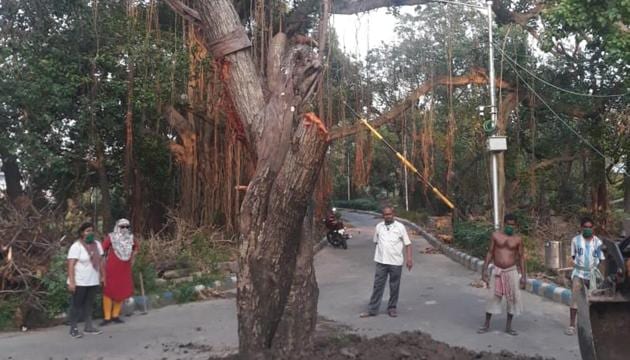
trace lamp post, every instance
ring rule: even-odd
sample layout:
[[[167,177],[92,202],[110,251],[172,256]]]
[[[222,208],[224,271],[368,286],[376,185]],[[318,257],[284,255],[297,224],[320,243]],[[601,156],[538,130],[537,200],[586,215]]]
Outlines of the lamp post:
[[[496,142],[497,136],[495,132],[488,141],[488,149],[492,152],[491,159],[492,185],[493,211],[493,222],[495,230],[500,228],[500,209],[499,205],[500,199],[499,192],[498,161],[499,153],[504,150],[501,141]],[[497,122],[496,91],[493,44],[492,11],[492,1],[486,1],[487,8],[489,43],[489,87],[491,103],[491,119],[494,130],[497,128]],[[499,143],[497,148],[493,148],[492,143]],[[505,140],[505,146],[507,143]],[[506,145],[505,150],[507,149]]]
[[[478,9],[483,10],[487,13],[489,44],[489,81],[490,103],[490,109],[492,126],[495,130],[497,127],[496,86],[494,62],[493,39],[493,34],[492,1],[488,0],[485,7],[478,5],[446,0],[435,0],[438,2],[465,6]],[[498,167],[498,159],[501,152],[507,150],[507,141],[505,136],[499,136],[494,133],[489,137],[487,146],[491,154],[492,191],[493,211],[493,222],[495,230],[500,228],[500,201]]]

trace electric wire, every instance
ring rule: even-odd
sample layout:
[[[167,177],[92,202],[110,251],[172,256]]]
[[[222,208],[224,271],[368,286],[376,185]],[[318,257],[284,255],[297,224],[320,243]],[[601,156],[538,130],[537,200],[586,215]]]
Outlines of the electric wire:
[[[574,134],[585,144],[589,147],[597,154],[604,159],[607,163],[614,163],[611,159],[601,152],[598,148],[593,145],[581,134],[572,126],[565,121],[557,112],[552,109],[550,105],[546,102],[542,96],[536,92],[532,86],[527,82],[514,65],[512,60],[499,48],[497,49],[508,58],[508,63],[512,68],[518,77],[526,86],[547,108],[560,122]],[[628,169],[623,169],[619,170],[623,175],[628,176]]]
[[[494,47],[498,49],[507,59],[526,72],[534,78],[543,83],[558,90],[574,95],[579,96],[598,98],[605,98],[622,97],[629,96],[630,92],[625,93],[621,94],[594,94],[582,93],[560,87],[541,78],[528,69],[506,54],[499,48],[497,44],[494,44]]]

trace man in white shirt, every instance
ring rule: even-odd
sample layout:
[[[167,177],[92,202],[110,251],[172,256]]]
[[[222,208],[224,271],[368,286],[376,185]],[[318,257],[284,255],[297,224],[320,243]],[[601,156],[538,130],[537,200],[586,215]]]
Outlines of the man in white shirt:
[[[595,279],[598,272],[598,266],[601,261],[605,259],[602,249],[603,242],[593,233],[594,223],[590,218],[586,217],[581,220],[581,233],[574,237],[571,242],[571,255],[573,260],[572,285],[572,302],[570,308],[570,324],[564,333],[570,336],[575,334],[575,329],[577,313],[577,301],[578,293],[595,285]]]
[[[362,313],[360,317],[367,317],[376,316],[379,311],[385,285],[389,275],[390,297],[388,304],[388,313],[390,317],[397,317],[397,313],[396,309],[399,293],[400,280],[404,263],[410,271],[413,265],[413,259],[411,242],[403,224],[394,220],[393,207],[386,207],[382,210],[384,221],[376,225],[373,241],[376,245],[374,260],[376,263],[376,269],[373,290],[367,312]]]

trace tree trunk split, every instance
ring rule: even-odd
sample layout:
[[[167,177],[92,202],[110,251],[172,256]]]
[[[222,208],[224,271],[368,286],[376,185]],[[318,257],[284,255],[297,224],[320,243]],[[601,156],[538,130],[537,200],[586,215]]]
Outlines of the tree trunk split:
[[[277,358],[294,358],[307,349],[314,330],[316,314],[317,290],[312,263],[313,257],[309,226],[303,224],[307,207],[323,162],[328,143],[317,127],[307,125],[300,114],[303,106],[315,92],[321,69],[317,56],[309,47],[300,46],[287,49],[287,37],[280,33],[272,41],[268,59],[268,83],[262,83],[250,53],[242,50],[227,55],[222,61],[228,64],[225,85],[244,128],[248,145],[253,151],[256,158],[256,169],[242,203],[240,221],[241,247],[237,302],[239,325],[239,347],[242,358],[272,357]],[[197,16],[207,44],[211,44],[242,27],[230,0],[217,0],[210,2],[199,2],[192,15]]]

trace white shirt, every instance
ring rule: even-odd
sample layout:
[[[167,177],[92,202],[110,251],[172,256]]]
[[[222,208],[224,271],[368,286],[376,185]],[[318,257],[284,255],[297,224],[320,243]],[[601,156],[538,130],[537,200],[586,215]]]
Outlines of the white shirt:
[[[399,266],[402,266],[404,262],[404,253],[403,255],[404,246],[410,245],[411,243],[404,225],[399,222],[395,221],[392,224],[386,225],[383,221],[376,225],[373,241],[376,245],[374,261],[383,264]]]
[[[595,268],[599,265],[600,261],[606,259],[601,248],[603,244],[601,240],[595,235],[590,241],[584,239],[581,234],[573,237],[571,244],[571,255],[574,260],[574,269],[572,273],[572,277],[576,276],[583,279],[590,280],[591,270]]]
[[[90,256],[87,250],[79,241],[75,241],[69,250],[67,259],[76,259],[77,261],[75,265],[75,286],[98,286],[100,283],[100,274],[98,270],[94,269],[90,259]],[[103,249],[101,243],[95,240],[100,255],[103,256]]]

